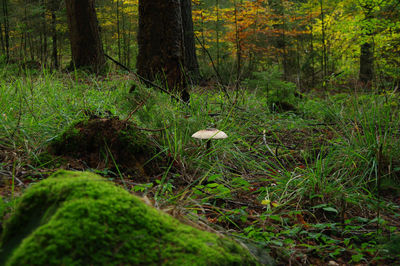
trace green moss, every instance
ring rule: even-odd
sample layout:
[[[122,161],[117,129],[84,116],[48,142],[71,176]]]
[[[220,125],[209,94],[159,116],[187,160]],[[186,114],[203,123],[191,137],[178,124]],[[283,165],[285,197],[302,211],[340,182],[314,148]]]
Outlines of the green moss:
[[[163,264],[168,265],[253,265],[257,264],[248,251],[232,240],[182,224],[175,219],[145,204],[139,199],[95,174],[78,172],[60,171],[28,189],[22,198],[12,217],[8,220],[1,239],[0,264],[13,265],[139,265]]]

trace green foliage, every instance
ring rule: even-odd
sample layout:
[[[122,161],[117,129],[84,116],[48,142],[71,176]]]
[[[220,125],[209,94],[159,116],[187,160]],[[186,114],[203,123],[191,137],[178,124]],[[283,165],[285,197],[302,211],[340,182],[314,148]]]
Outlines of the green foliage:
[[[3,216],[5,212],[6,207],[6,203],[4,201],[2,196],[0,196],[0,217],[4,217]]]
[[[266,99],[272,110],[279,109],[281,108],[283,104],[290,105],[296,105],[297,101],[294,95],[296,87],[294,83],[282,81],[282,74],[281,70],[277,67],[272,67],[269,71],[259,72],[253,72],[253,79],[245,79],[244,84],[248,87],[256,90],[260,90],[264,94]]]
[[[391,256],[398,258],[400,258],[400,236],[398,235],[394,235],[390,240],[385,246],[388,250]]]

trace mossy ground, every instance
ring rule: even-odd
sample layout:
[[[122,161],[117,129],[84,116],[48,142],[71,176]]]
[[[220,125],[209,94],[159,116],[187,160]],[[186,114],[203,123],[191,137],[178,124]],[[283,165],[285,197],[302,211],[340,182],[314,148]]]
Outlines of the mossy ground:
[[[79,172],[59,171],[49,178],[38,183],[25,192],[12,216],[7,222],[1,239],[0,264],[11,265],[151,265],[159,264],[170,265],[253,265],[257,264],[248,251],[232,240],[182,224],[175,219],[145,204],[138,198],[98,176],[88,172]]]
[[[0,128],[0,190],[1,228],[13,213],[19,197],[28,186],[46,178],[57,169],[86,170],[101,174],[129,191],[141,192],[153,204],[181,220],[205,228],[228,232],[247,244],[250,243],[268,253],[280,264],[328,265],[332,261],[342,265],[362,263],[367,264],[392,265],[400,261],[398,250],[400,192],[398,183],[400,170],[399,113],[399,94],[389,91],[383,95],[370,92],[335,90],[333,94],[316,90],[309,92],[295,104],[297,111],[279,113],[268,104],[273,100],[266,90],[242,88],[243,94],[233,90],[224,95],[216,85],[192,89],[191,104],[187,106],[170,100],[169,96],[141,86],[132,93],[128,92],[132,82],[130,75],[111,73],[107,78],[56,73],[50,75],[47,71],[41,75],[20,77],[4,72],[8,77],[2,81]],[[93,120],[101,126],[117,118],[121,119],[116,125],[130,121],[133,135],[128,145],[139,143],[135,133],[146,136],[143,147],[155,148],[157,161],[154,167],[158,172],[147,177],[125,168],[120,161],[113,163],[101,137],[97,152],[78,154],[86,144],[85,137],[81,137],[81,145],[75,145],[76,151],[68,154],[53,155],[47,150],[48,144],[61,136],[75,125],[75,133],[85,133],[89,122]],[[217,127],[228,134],[228,139],[212,142],[212,149],[206,152],[204,143],[191,138],[192,133],[208,127]],[[127,131],[125,127],[114,127],[114,136]],[[91,130],[96,134],[102,130]]]

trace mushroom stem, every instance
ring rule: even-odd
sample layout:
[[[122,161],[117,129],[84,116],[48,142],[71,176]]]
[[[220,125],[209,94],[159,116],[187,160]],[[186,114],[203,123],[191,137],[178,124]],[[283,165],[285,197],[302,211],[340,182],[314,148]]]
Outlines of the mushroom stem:
[[[206,151],[208,152],[211,147],[211,139],[210,139],[206,141]]]

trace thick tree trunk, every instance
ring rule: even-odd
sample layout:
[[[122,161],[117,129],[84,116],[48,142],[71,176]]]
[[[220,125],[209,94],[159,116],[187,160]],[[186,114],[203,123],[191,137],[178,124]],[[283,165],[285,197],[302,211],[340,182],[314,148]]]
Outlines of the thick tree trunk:
[[[98,24],[94,4],[94,0],[66,0],[67,17],[70,34],[71,49],[72,55],[72,62],[76,68],[87,68],[92,71],[97,72],[101,71],[105,64],[105,58],[100,36]]]
[[[184,47],[185,52],[184,57],[185,65],[185,69],[188,75],[192,81],[196,82],[200,78],[199,67],[196,52],[194,34],[193,25],[191,0],[181,0],[182,21],[184,36]]]
[[[138,40],[139,52],[137,60],[137,66],[138,74],[148,79],[152,80],[160,78],[170,91],[175,90],[181,92],[181,97],[188,101],[189,95],[186,90],[186,84],[183,71],[184,61],[184,48],[183,31],[181,9],[181,0],[139,0],[139,21]]]

